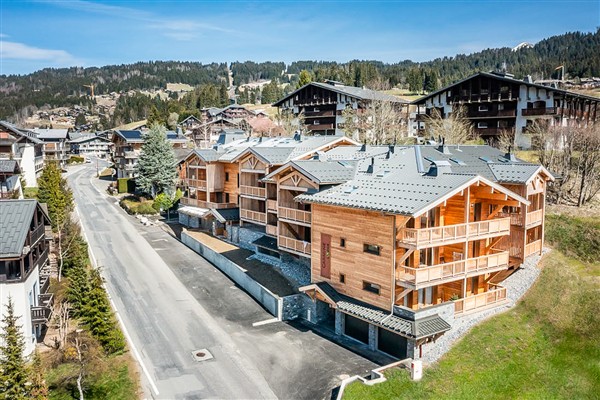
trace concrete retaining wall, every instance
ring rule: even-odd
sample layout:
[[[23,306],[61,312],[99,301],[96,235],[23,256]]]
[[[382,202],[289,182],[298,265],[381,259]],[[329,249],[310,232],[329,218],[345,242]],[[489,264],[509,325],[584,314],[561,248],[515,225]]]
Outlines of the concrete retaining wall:
[[[243,268],[234,263],[221,254],[216,252],[192,237],[185,232],[182,232],[181,237],[182,242],[214,265],[218,268],[246,291],[276,318],[286,320],[297,314],[294,310],[293,304],[298,301],[294,297],[299,295],[286,296],[292,298],[288,300],[283,299],[273,293],[246,274]],[[289,307],[290,311],[286,315],[282,312],[283,306],[286,302],[291,305]]]

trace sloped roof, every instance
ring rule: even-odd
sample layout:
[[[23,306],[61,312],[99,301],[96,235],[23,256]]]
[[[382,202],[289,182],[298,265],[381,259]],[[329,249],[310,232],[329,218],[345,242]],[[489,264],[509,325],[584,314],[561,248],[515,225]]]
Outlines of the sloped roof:
[[[0,173],[17,173],[19,172],[19,168],[18,164],[16,160],[0,160]]]
[[[498,182],[509,183],[523,183],[528,181],[531,177],[539,172],[541,168],[541,165],[531,164],[519,164],[511,163],[509,164],[490,164],[489,167]]]
[[[250,151],[262,159],[268,164],[275,165],[280,165],[286,162],[293,151],[293,148],[289,147],[263,147],[255,146],[250,148]]]
[[[96,140],[99,140],[105,142],[109,142],[109,140],[103,136],[99,136],[95,134],[80,134],[80,136],[76,138],[71,138],[70,143],[81,144],[79,143],[84,143]]]
[[[192,154],[192,153],[197,155],[205,162],[213,162],[218,160],[220,156],[225,152],[221,151],[217,151],[213,149],[194,149],[190,155]]]
[[[318,160],[297,160],[295,161],[290,161],[263,178],[264,181],[272,180],[272,178],[288,168],[293,168],[295,169],[316,183],[321,185],[326,184],[333,184],[346,182],[354,177],[354,163],[342,164],[339,162],[329,162]]]
[[[0,125],[8,131],[14,134],[19,137],[24,138],[32,142],[32,143],[39,144],[43,143],[37,136],[34,132],[27,130],[18,128],[14,125],[5,121],[0,121]]]
[[[279,106],[288,99],[293,97],[298,93],[302,91],[309,86],[313,86],[343,94],[362,100],[372,100],[385,101],[408,104],[409,102],[396,96],[394,96],[381,92],[369,89],[343,85],[341,84],[333,84],[317,82],[310,82],[274,103],[273,106]]]
[[[224,223],[228,221],[239,221],[240,217],[239,208],[224,208],[222,209],[210,209],[211,212],[219,222]]]
[[[37,204],[37,200],[31,199],[23,200],[6,200],[0,201],[0,258],[21,257],[26,238],[27,237]]]
[[[33,131],[39,139],[43,140],[60,139],[68,139],[69,133],[69,129],[53,129],[45,128],[47,129],[38,128],[34,128]]]
[[[115,130],[115,134],[116,134],[122,138],[127,142],[132,143],[138,143],[143,142],[143,135],[146,133],[139,130]],[[167,131],[166,134],[167,140],[171,142],[179,142],[183,143],[187,142],[187,137],[186,139],[184,135],[180,135],[176,132],[172,131]]]
[[[436,335],[442,333],[451,329],[451,325],[443,319],[437,314],[415,320],[411,320],[397,315],[392,314],[388,311],[379,308],[350,297],[338,292],[327,282],[320,282],[303,287],[300,291],[306,291],[315,288],[325,295],[335,303],[336,308],[346,314],[348,314],[389,330],[408,338],[419,339]]]

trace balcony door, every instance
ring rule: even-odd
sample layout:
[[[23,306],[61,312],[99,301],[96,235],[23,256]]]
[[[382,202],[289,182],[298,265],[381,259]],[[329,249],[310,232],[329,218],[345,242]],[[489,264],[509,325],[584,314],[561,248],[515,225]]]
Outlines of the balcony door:
[[[322,233],[321,236],[321,268],[320,275],[325,278],[331,278],[331,235],[326,234]]]

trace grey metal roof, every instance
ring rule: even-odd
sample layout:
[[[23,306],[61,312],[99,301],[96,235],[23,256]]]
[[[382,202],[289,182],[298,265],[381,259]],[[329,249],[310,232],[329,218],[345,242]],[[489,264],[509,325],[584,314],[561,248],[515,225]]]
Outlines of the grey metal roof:
[[[103,136],[99,136],[95,134],[80,134],[79,137],[75,138],[71,138],[70,143],[75,143],[75,144],[88,142],[92,141],[97,140],[105,142],[109,142],[109,140]]]
[[[293,148],[289,147],[267,147],[253,146],[250,151],[267,162],[268,164],[275,165],[280,165],[285,163],[288,159],[290,155],[293,151]]]
[[[451,329],[451,326],[437,314],[432,315],[415,321],[392,314],[390,312],[357,300],[338,292],[328,282],[320,282],[315,284],[324,293],[333,301],[336,303],[337,309],[345,313],[362,319],[370,323],[384,328],[397,333],[408,338],[419,339],[439,334]]]
[[[69,134],[68,129],[53,129],[45,128],[47,129],[38,128],[34,128],[33,131],[39,139],[43,140],[62,139],[68,139]]]
[[[317,160],[297,160],[290,163],[290,164],[302,173],[310,178],[317,183],[322,184],[326,184],[343,183],[353,178],[354,174],[354,163],[344,165],[338,162],[328,162]]]
[[[239,208],[226,208],[222,209],[210,209],[211,212],[219,222],[224,223],[228,221],[239,221]]]
[[[218,160],[220,156],[224,153],[224,151],[220,151],[213,149],[196,149],[192,152],[196,154],[204,161],[207,162],[213,162]]]
[[[362,146],[338,146],[324,153],[324,158],[329,161],[349,161],[362,159],[373,156],[386,154],[388,150],[388,146],[379,146],[366,145]]]
[[[509,183],[523,183],[528,181],[531,177],[539,171],[541,165],[531,164],[517,164],[512,163],[508,164],[490,164],[489,167],[498,182]]]
[[[6,200],[0,201],[0,258],[4,258],[21,257],[26,238],[29,231],[37,204],[37,200],[31,199],[23,200]]]
[[[266,248],[271,250],[278,251],[277,240],[278,239],[265,235],[264,235],[254,241],[251,243],[259,247]]]
[[[18,164],[16,160],[0,160],[0,173],[13,173],[18,172]]]
[[[394,96],[381,92],[369,89],[343,85],[339,84],[333,84],[317,82],[312,82],[305,85],[281,99],[274,103],[273,106],[278,106],[288,99],[294,97],[299,92],[310,86],[314,86],[350,96],[360,100],[371,100],[386,101],[409,104],[409,102],[396,96]]]
[[[12,124],[5,121],[0,121],[0,125],[8,131],[16,135],[32,142],[36,144],[44,143],[39,139],[38,139],[36,134],[31,131],[23,129],[18,128]]]

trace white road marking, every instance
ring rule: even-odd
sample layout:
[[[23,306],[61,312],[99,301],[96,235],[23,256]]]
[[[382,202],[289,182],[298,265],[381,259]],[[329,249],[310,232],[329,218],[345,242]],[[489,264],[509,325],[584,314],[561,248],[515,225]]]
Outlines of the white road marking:
[[[252,325],[253,327],[260,326],[277,322],[279,322],[279,319],[277,318],[273,318],[271,319],[264,320],[262,321],[254,322]]]
[[[151,376],[149,371],[145,365],[127,330],[118,310],[104,281],[103,285],[108,297],[110,303],[114,311],[122,331],[136,359],[149,382],[152,389],[157,397],[159,394],[158,389]],[[86,234],[77,206],[75,206],[75,210],[80,221],[81,231],[84,238],[88,244],[88,251],[94,267],[98,268],[97,262],[91,246]]]

